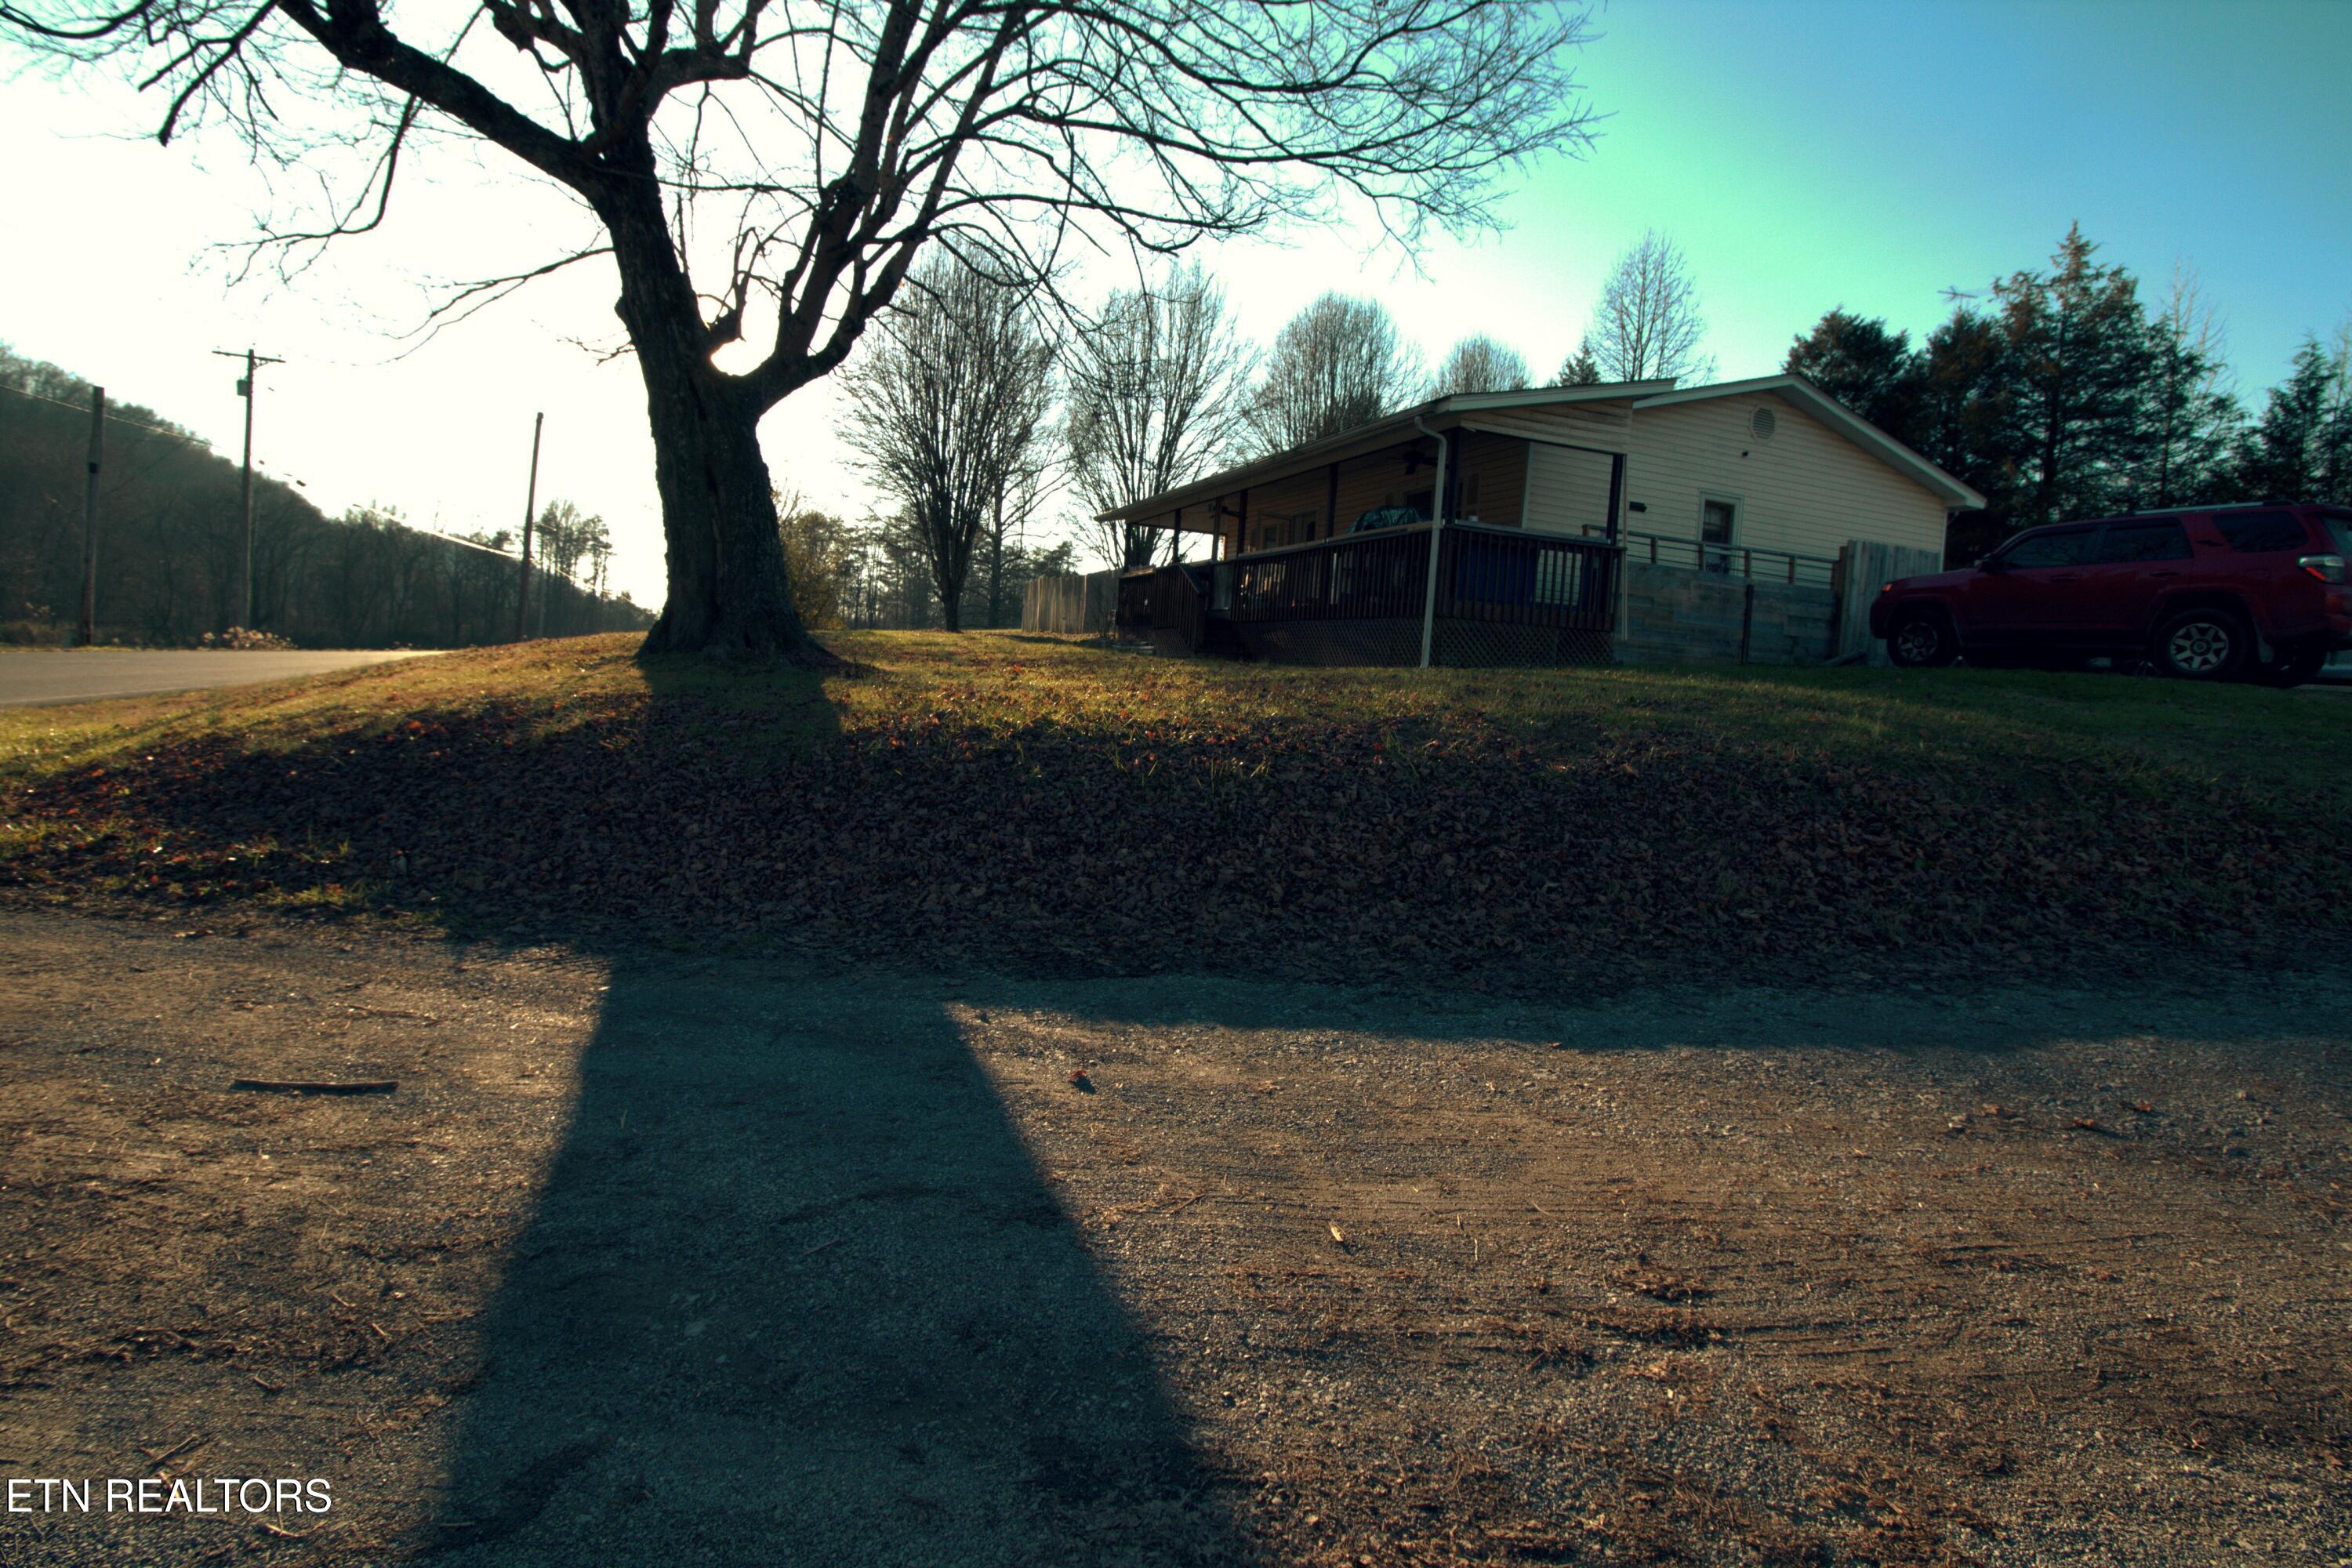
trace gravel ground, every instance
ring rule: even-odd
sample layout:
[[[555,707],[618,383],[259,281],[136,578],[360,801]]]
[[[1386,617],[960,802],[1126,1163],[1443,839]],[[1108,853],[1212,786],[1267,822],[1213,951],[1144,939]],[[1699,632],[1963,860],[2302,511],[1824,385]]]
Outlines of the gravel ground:
[[[55,1563],[2350,1563],[2352,988],[2318,973],[2100,992],[2041,988],[1654,989],[1540,1006],[1171,977],[1133,983],[951,980],[675,951],[504,950],[315,924],[131,922],[0,912],[0,1477],[92,1479],[100,1510],[0,1513],[0,1561]],[[107,1479],[317,1479],[331,1511],[102,1512]],[[236,1078],[397,1080],[391,1094],[304,1096],[231,1090]]]

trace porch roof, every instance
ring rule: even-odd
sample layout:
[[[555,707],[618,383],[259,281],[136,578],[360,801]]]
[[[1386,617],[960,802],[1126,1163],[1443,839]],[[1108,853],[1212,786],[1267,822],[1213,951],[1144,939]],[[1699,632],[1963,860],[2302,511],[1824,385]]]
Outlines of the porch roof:
[[[1415,421],[1441,429],[1477,421],[1480,416],[1508,415],[1517,411],[1558,405],[1635,400],[1670,392],[1675,384],[1671,379],[1480,394],[1458,394],[1439,397],[1318,441],[1238,466],[1171,490],[1096,514],[1097,521],[1143,522],[1160,513],[1177,512],[1185,506],[1211,500],[1239,489],[1368,452],[1417,434]]]

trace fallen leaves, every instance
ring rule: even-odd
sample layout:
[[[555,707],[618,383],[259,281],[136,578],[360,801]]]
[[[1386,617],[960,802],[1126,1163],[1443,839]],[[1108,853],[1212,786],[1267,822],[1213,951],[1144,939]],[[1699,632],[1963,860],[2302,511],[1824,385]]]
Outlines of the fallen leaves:
[[[403,715],[356,716],[294,736],[178,731],[138,754],[20,786],[8,806],[25,831],[0,856],[0,882],[196,907],[252,899],[292,908],[407,910],[484,930],[600,924],[775,932],[819,947],[947,953],[1006,968],[1122,973],[1202,967],[1303,978],[1551,979],[1564,962],[1622,972],[1702,952],[1711,971],[1843,973],[1932,963],[2010,973],[2179,947],[2186,932],[2228,932],[2231,952],[2304,932],[2313,906],[2352,902],[2352,857],[2333,839],[2289,841],[2256,816],[2108,786],[2095,777],[1918,778],[1875,767],[1872,756],[1634,727],[1544,742],[1471,705],[1401,723],[1391,712],[1325,701],[1312,717],[1219,699],[1207,676],[1173,668],[1103,701],[1104,660],[1042,663],[984,692],[951,657],[862,683],[855,704],[797,689],[762,703],[719,685],[567,700],[560,726],[515,694]],[[788,744],[774,732],[786,706],[798,727]]]

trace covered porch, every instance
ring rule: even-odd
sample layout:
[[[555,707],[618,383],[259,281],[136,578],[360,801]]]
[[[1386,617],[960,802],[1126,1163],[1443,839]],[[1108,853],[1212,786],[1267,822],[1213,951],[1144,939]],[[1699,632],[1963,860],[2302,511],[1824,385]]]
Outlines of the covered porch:
[[[1609,662],[1620,613],[1625,466],[1633,400],[1653,386],[1637,384],[1447,397],[1356,431],[1222,474],[1105,517],[1207,539],[1209,559],[1127,574],[1120,581],[1117,625],[1172,652],[1213,653],[1293,663],[1480,665]]]

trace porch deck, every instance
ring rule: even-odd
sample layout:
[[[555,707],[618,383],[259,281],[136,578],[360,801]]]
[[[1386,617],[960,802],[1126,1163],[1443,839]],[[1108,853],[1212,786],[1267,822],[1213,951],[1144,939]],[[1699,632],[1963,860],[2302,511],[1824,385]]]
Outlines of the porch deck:
[[[1426,630],[1431,664],[1467,667],[1609,663],[1618,611],[1622,549],[1604,541],[1465,522],[1397,527],[1244,554],[1227,560],[1139,571],[1120,579],[1117,623],[1123,632],[1150,638],[1170,652],[1219,653],[1286,663],[1412,665],[1421,664]]]

